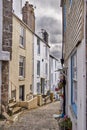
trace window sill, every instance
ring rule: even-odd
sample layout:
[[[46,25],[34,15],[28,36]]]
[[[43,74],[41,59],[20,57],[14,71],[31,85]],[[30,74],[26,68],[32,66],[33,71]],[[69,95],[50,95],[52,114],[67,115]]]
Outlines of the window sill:
[[[37,78],[40,78],[40,75],[37,75]]]
[[[21,45],[19,45],[20,48],[25,49],[25,47]]]
[[[69,107],[73,118],[77,120],[77,108],[75,104],[73,104]]]
[[[25,77],[19,76],[19,81],[24,81],[25,79]]]

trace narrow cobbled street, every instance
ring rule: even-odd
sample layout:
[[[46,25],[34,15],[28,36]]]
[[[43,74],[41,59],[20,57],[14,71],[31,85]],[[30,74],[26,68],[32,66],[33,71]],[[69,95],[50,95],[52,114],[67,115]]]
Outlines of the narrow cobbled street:
[[[59,102],[54,102],[50,104],[48,104],[46,105],[30,111],[26,111],[19,117],[18,121],[14,123],[10,126],[6,125],[4,128],[4,130],[58,130],[58,122],[54,119],[53,114],[57,114],[58,112],[58,110]]]

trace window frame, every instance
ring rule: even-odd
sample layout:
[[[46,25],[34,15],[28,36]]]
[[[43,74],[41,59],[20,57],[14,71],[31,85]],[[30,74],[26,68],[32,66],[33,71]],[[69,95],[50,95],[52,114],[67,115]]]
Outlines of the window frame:
[[[19,77],[21,77],[25,78],[25,57],[24,56],[20,56],[19,59]],[[23,61],[23,62],[22,63],[22,61]],[[20,64],[21,64],[21,65],[20,66]],[[23,72],[22,73],[22,71],[23,71]]]
[[[25,30],[24,26],[20,25],[20,47],[25,48]]]
[[[72,5],[72,0],[69,0],[70,6]]]
[[[40,76],[40,62],[41,61],[37,60],[37,75]],[[39,71],[38,69],[39,66]]]
[[[40,82],[37,82],[37,94],[41,94],[41,91]]]
[[[77,118],[77,52],[75,51],[71,57],[71,105],[75,115],[76,115]]]
[[[41,55],[40,54],[40,40],[41,39],[37,38],[37,54]]]
[[[45,74],[48,75],[48,65],[49,64],[45,63]]]

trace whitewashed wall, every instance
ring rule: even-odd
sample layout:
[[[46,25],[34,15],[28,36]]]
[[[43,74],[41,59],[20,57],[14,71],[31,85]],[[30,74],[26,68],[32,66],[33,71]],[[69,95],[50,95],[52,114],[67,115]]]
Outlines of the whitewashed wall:
[[[34,56],[33,60],[34,64],[34,68],[33,83],[33,93],[36,94],[37,94],[37,83],[41,81],[39,80],[42,78],[46,79],[44,80],[47,81],[46,90],[45,88],[46,92],[49,88],[49,46],[48,49],[48,55],[46,59],[45,54],[45,43],[44,42],[40,40],[40,55],[37,54],[37,37],[38,36],[34,35]],[[37,76],[37,60],[41,61],[40,62],[40,76]],[[46,62],[48,65],[48,75],[45,74],[45,66]],[[42,63],[42,58],[44,60]]]
[[[48,68],[50,68],[49,72],[50,76],[49,79],[50,79],[49,83],[50,87],[50,90],[55,92],[55,87],[58,87],[59,77],[60,72],[58,71],[56,71],[62,67],[59,66],[61,66],[59,62],[59,61],[54,58],[53,59],[50,55],[50,67]],[[56,61],[56,66],[55,64]],[[55,75],[56,75],[56,76],[55,77]]]
[[[71,130],[85,130],[85,127],[84,122],[85,124],[86,109],[85,105],[86,103],[86,93],[85,95],[86,89],[85,90],[86,86],[86,75],[85,60],[85,56],[84,43],[84,39],[81,44],[77,47],[77,117],[76,119],[73,113],[70,109],[71,103],[71,69],[70,65],[71,67],[70,58],[69,61],[69,70],[68,68],[69,72],[68,70],[69,74],[68,72],[69,75],[68,80],[69,78],[68,83],[68,113],[71,118],[73,122],[73,129]]]

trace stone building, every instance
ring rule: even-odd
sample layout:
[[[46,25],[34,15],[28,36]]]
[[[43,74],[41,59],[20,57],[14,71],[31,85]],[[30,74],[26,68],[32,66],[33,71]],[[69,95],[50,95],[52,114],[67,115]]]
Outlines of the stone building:
[[[86,29],[87,24],[86,16],[87,18],[86,5],[86,1],[82,0],[61,0],[62,11],[63,21],[62,25],[63,27],[63,46],[62,59],[64,59],[64,64],[65,72],[67,76],[66,81],[67,79],[66,90],[66,115],[67,113],[70,117],[72,121],[72,130],[86,130],[87,128],[87,103],[86,98],[87,92],[87,72],[86,74],[87,68],[87,64],[86,66],[87,61],[86,52],[87,54],[86,45],[86,36],[87,38]]]
[[[18,16],[14,6],[14,12],[12,17],[13,21],[13,26],[12,43],[13,41],[12,48],[12,59],[10,63],[10,67],[9,69],[10,71],[9,76],[10,74],[9,81],[9,98],[15,98],[16,101],[24,100],[27,101],[30,93],[31,92],[35,95],[39,93],[45,94],[49,88],[49,50],[50,46],[48,44],[48,34],[45,32],[43,39],[41,38],[36,34],[35,33],[35,19],[33,6],[28,2],[27,1],[22,9],[22,21],[20,18],[18,13]],[[18,3],[20,2],[18,1],[17,1]]]
[[[33,52],[33,48],[32,50],[33,44],[33,40],[34,34],[27,25],[14,14],[13,15],[12,17],[13,21],[13,26],[12,43],[12,59],[9,64],[9,97],[10,99],[13,98],[17,101],[24,101],[28,100],[29,95],[31,91],[32,83],[32,79],[33,67],[32,69],[33,63],[33,58],[32,60]]]
[[[8,105],[8,98],[9,82],[9,60],[11,60],[12,56],[12,0],[8,1],[9,0],[1,0],[0,3],[0,114],[1,112],[1,105],[5,107],[6,109]]]

